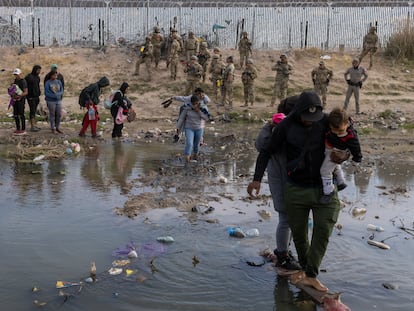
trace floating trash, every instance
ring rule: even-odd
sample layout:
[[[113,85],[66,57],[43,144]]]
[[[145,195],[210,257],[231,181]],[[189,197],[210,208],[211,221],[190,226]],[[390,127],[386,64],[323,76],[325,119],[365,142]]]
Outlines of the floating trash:
[[[122,273],[123,271],[123,269],[121,268],[115,268],[113,267],[109,269],[108,272],[111,275],[118,275]]]
[[[128,256],[127,254],[128,258],[137,258],[138,256],[137,252],[135,250],[131,250],[128,254]]]
[[[44,159],[45,157],[45,155],[40,155],[36,157],[33,159],[33,162],[38,162]]]
[[[372,245],[382,249],[389,250],[390,248],[390,246],[382,242],[377,241],[373,240],[367,240],[367,243],[370,245]]]
[[[127,265],[131,262],[130,261],[129,259],[124,259],[126,260],[116,260],[112,262],[112,265],[115,267],[122,267]]]
[[[174,238],[170,236],[161,236],[163,237],[158,237],[157,240],[159,242],[166,243],[170,243],[174,242]]]
[[[364,208],[356,207],[352,209],[352,216],[355,217],[356,217],[366,214],[367,210]]]
[[[78,282],[71,282],[61,281],[57,281],[56,284],[56,288],[58,289],[62,288],[66,288],[74,286],[79,286],[82,284]]]

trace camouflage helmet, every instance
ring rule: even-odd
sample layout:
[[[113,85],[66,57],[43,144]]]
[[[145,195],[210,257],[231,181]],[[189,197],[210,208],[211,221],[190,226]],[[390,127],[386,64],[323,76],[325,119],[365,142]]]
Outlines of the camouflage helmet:
[[[151,37],[150,36],[146,36],[145,39],[146,41],[150,41],[151,39]]]
[[[196,55],[192,55],[191,58],[191,60],[195,60],[198,61],[198,57]]]
[[[194,36],[194,32],[191,31],[187,34],[189,34],[189,36]]]
[[[214,59],[218,59],[221,57],[217,54],[213,54],[212,58]]]
[[[160,32],[160,28],[157,26],[156,26],[153,28],[155,33],[159,33]]]
[[[252,59],[250,58],[247,59],[247,64],[253,64],[254,63]]]
[[[242,34],[243,36],[247,36],[248,35],[247,31],[243,31]]]
[[[208,45],[207,42],[203,41],[201,44],[202,47],[206,47],[207,49]]]
[[[371,26],[370,28],[370,32],[376,32],[377,30],[378,29],[374,26]]]

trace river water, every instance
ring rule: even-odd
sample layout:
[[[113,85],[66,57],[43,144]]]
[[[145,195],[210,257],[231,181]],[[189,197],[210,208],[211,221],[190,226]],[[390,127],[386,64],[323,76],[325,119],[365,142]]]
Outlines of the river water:
[[[44,310],[305,310],[320,310],[306,296],[282,278],[278,278],[270,263],[257,267],[247,265],[246,261],[258,255],[258,251],[268,246],[274,249],[277,218],[270,201],[246,201],[246,187],[253,171],[256,153],[251,149],[236,160],[218,161],[226,155],[226,150],[217,149],[213,157],[211,145],[203,148],[220,173],[228,178],[228,184],[212,183],[203,186],[202,178],[188,174],[188,194],[199,191],[213,195],[222,194],[221,199],[209,203],[214,209],[213,213],[203,214],[180,211],[173,207],[148,210],[132,219],[116,215],[112,209],[122,207],[128,196],[160,189],[138,185],[137,178],[163,165],[172,155],[182,150],[182,145],[156,142],[151,143],[111,142],[100,142],[95,150],[82,156],[34,164],[24,164],[0,160],[0,185],[2,196],[0,224],[0,273],[3,283],[0,289],[1,310],[33,310],[38,308],[32,301],[46,302]],[[342,301],[353,310],[412,310],[414,304],[412,295],[414,288],[412,255],[414,251],[413,236],[397,228],[402,224],[413,230],[413,167],[403,163],[391,165],[377,161],[370,169],[371,173],[354,173],[351,166],[346,167],[348,188],[339,195],[345,203],[338,221],[343,225],[342,231],[335,230],[321,268],[320,278],[331,290],[342,292]],[[135,273],[110,276],[107,271],[114,259],[113,251],[129,242],[134,243],[138,250],[138,259],[133,259],[129,267]],[[66,298],[54,287],[57,281],[79,282],[89,276],[89,268],[92,261],[96,261],[98,282],[63,289]],[[382,226],[386,231],[375,233],[375,240],[385,240],[392,249],[384,250],[368,245],[367,240],[372,233],[365,228],[370,223]],[[233,226],[259,229],[260,237],[239,239],[228,236],[227,229]],[[238,130],[237,137],[251,141],[250,133],[256,133],[258,128],[245,127]],[[155,238],[169,235],[176,241],[161,248]],[[352,217],[351,209],[355,207],[365,207],[368,213],[360,217]],[[263,219],[258,214],[259,209],[272,213],[271,219]],[[386,289],[383,283],[394,285],[397,289]],[[264,194],[270,194],[265,182],[262,189]],[[207,135],[207,144],[216,138]],[[228,134],[234,129],[228,128],[222,132]],[[37,287],[40,291],[32,292],[32,287]],[[200,263],[192,261],[195,255]],[[219,222],[206,222],[216,218]]]

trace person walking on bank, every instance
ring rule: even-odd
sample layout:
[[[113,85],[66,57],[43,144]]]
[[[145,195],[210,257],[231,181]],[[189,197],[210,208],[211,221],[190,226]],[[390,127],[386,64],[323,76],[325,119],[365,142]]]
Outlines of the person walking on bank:
[[[118,138],[122,137],[123,122],[117,122],[117,115],[122,107],[122,115],[127,117],[129,110],[131,108],[132,104],[126,95],[129,91],[129,85],[127,82],[123,82],[119,90],[115,94],[112,101],[111,110],[111,114],[113,118],[114,124],[112,132],[112,138]]]
[[[227,65],[223,71],[223,77],[222,98],[222,102],[225,107],[225,109],[227,108],[232,109],[233,105],[233,88],[234,76],[235,68],[232,55],[226,58]]]
[[[38,105],[39,105],[41,92],[40,87],[40,77],[39,77],[41,70],[41,65],[33,65],[32,72],[25,77],[26,83],[27,81],[28,94],[27,98],[30,110],[29,115],[30,122],[31,128],[31,132],[36,132],[41,129],[35,125],[35,117]]]
[[[15,93],[12,96],[12,101],[14,102],[13,107],[13,116],[15,120],[16,128],[13,134],[20,135],[26,134],[25,127],[26,129],[25,112],[25,101],[28,94],[28,89],[26,80],[21,76],[22,74],[21,69],[17,68],[13,71],[14,79],[14,83],[20,90],[19,94]]]
[[[254,96],[254,81],[257,77],[257,69],[254,67],[252,59],[248,59],[247,62],[246,67],[242,73],[242,80],[244,91],[244,100],[245,102],[244,107],[248,107],[248,103],[250,102],[250,105],[253,106],[255,97]]]
[[[180,42],[179,44],[178,38],[179,38],[176,32],[175,31],[172,35],[172,42],[170,48],[170,52],[168,56],[167,64],[167,68],[169,65],[170,69],[171,77],[172,80],[176,80],[177,74],[177,70],[179,59],[179,55],[181,51]]]
[[[270,69],[277,72],[276,73],[274,88],[270,106],[273,107],[278,97],[280,101],[281,100],[287,97],[288,84],[290,76],[293,71],[292,65],[288,63],[287,55],[283,54],[280,56],[280,60]]]
[[[370,60],[369,67],[368,69],[371,69],[373,65],[373,55],[377,52],[378,48],[378,36],[376,33],[376,27],[372,26],[371,28],[370,26],[369,32],[364,36],[363,43],[363,50],[360,55],[359,58],[359,62],[360,64],[362,60],[369,52],[370,56]]]
[[[200,46],[200,50],[197,56],[199,64],[201,65],[203,69],[202,80],[203,84],[205,82],[207,70],[210,58],[211,58],[211,54],[208,49],[208,45],[206,41],[202,42]]]
[[[260,183],[270,158],[284,145],[286,146],[287,170],[287,181],[284,192],[284,200],[287,213],[288,222],[291,229],[300,264],[304,271],[297,275],[296,281],[324,292],[329,290],[317,279],[319,268],[326,251],[331,233],[339,215],[340,206],[336,191],[329,203],[324,205],[319,202],[322,191],[320,168],[323,162],[325,146],[324,136],[328,129],[328,118],[323,112],[321,100],[315,92],[304,91],[300,95],[292,111],[276,128],[272,134],[270,142],[260,152],[257,159],[253,181],[248,186],[247,191],[252,197],[254,190],[258,194],[260,190]],[[308,231],[308,220],[311,210],[314,223],[311,241],[309,244]]]
[[[240,58],[239,65],[242,70],[243,66],[247,66],[247,62],[249,58],[250,56],[251,58],[251,51],[252,43],[250,39],[248,38],[248,34],[245,30],[242,34],[242,37],[239,42],[238,47]]]
[[[59,72],[55,71],[46,82],[44,86],[44,90],[45,98],[49,112],[49,118],[50,126],[52,133],[57,134],[55,133],[63,134],[60,128],[61,115],[62,105],[62,97],[64,90],[61,82],[58,78],[58,73]]]
[[[185,106],[181,114],[180,115],[176,125],[177,133],[179,135],[182,128],[184,128],[186,141],[185,144],[184,156],[187,163],[190,161],[192,155],[194,160],[197,160],[199,152],[200,143],[203,137],[203,133],[205,125],[205,121],[209,119],[208,112],[206,109],[201,109],[199,96],[193,95],[191,98],[191,104]]]
[[[99,115],[97,106],[101,100],[99,98],[102,93],[102,88],[109,86],[110,83],[108,78],[104,76],[98,81],[84,88],[81,92],[79,99],[81,106],[86,108],[86,112],[84,116],[81,129],[79,133],[79,137],[84,137],[88,127],[90,124],[91,129],[91,133],[93,138],[97,137],[97,126],[99,119]]]
[[[135,71],[134,75],[135,75],[139,76],[140,64],[145,63],[147,71],[148,77],[148,81],[151,81],[152,77],[152,73],[151,64],[153,56],[153,46],[151,42],[151,37],[147,36],[145,40],[146,40],[145,44],[137,62],[136,61]]]
[[[324,61],[320,61],[319,66],[313,69],[311,73],[311,77],[314,85],[314,89],[317,94],[322,98],[322,103],[324,108],[326,108],[327,92],[327,88],[331,79],[332,79],[333,75],[333,71],[327,68],[325,65]]]
[[[361,66],[359,66],[359,60],[355,58],[352,62],[352,67],[348,68],[344,74],[344,78],[348,85],[348,87],[344,104],[343,109],[347,110],[350,99],[353,93],[354,95],[356,111],[356,115],[360,113],[360,105],[359,101],[360,89],[362,88],[363,82],[365,82],[368,77],[366,70]]]

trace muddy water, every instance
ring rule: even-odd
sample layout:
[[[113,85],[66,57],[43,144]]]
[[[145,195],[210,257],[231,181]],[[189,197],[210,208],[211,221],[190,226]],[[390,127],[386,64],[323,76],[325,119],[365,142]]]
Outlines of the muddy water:
[[[0,160],[1,215],[0,220],[0,273],[3,283],[0,289],[1,310],[36,310],[33,300],[47,303],[43,310],[319,310],[302,293],[277,276],[270,263],[256,268],[245,263],[267,246],[274,248],[277,217],[269,200],[246,201],[246,186],[253,171],[256,154],[252,149],[230,150],[225,142],[217,139],[230,133],[230,128],[214,136],[208,136],[204,148],[205,160],[186,169],[174,155],[182,151],[182,145],[156,142],[149,143],[113,142],[102,143],[84,156],[37,164],[17,164]],[[379,162],[371,167],[356,171],[352,166],[346,166],[348,188],[340,194],[345,204],[338,219],[344,228],[333,233],[327,254],[322,264],[321,280],[333,290],[343,292],[342,300],[354,310],[412,310],[414,237],[398,228],[403,224],[408,228],[413,229],[413,167],[403,163],[389,165]],[[161,196],[163,189],[159,184],[143,183],[140,178],[153,170],[158,171],[160,167],[185,171],[178,175],[189,187],[170,186],[168,190],[179,197],[181,193],[198,194],[203,203],[206,195],[215,199],[208,202],[214,209],[213,213],[201,214],[170,207],[147,210],[132,219],[114,214],[113,208],[122,206],[132,196],[147,192],[157,192]],[[140,252],[138,258],[133,260],[129,267],[135,273],[110,276],[106,271],[114,259],[113,250],[132,241]],[[64,289],[65,296],[60,296],[54,284],[59,280],[76,282],[88,277],[91,260],[96,262],[98,278],[96,283]],[[365,229],[368,223],[381,225],[386,231],[375,233],[375,240],[383,240],[392,247],[389,251],[368,245],[366,241],[372,233]],[[245,229],[259,228],[260,237],[237,239],[228,236],[227,229],[232,226],[239,226]],[[251,130],[247,127],[237,133],[239,147],[251,141]],[[160,250],[156,237],[171,235],[176,241]],[[214,167],[216,172],[201,177],[194,174],[199,166]],[[354,218],[350,210],[355,207],[365,207],[367,214]],[[271,219],[262,219],[258,213],[259,209],[272,213]],[[228,178],[229,183],[221,184],[216,180],[220,174]],[[382,283],[394,285],[397,289],[386,289]],[[263,184],[263,193],[269,195],[268,186]],[[35,293],[30,290],[35,286],[41,290]]]

